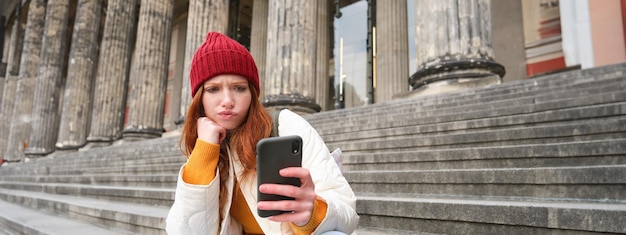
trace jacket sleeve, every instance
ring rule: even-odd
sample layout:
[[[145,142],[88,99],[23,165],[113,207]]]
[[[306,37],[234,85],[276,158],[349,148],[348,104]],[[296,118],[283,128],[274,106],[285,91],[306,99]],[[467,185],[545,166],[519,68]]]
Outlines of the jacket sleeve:
[[[182,167],[178,177],[174,202],[168,214],[166,221],[166,232],[170,235],[206,234],[213,235],[218,234],[219,223],[219,172],[217,172],[215,178],[209,185],[194,185],[185,183],[182,179]]]
[[[279,116],[279,135],[299,135],[303,140],[303,156],[302,163],[303,167],[309,169],[315,185],[315,190],[318,196],[325,200],[328,206],[325,218],[313,233],[315,234],[330,231],[339,231],[350,235],[355,230],[359,220],[359,217],[356,212],[356,197],[348,183],[340,171],[338,166],[332,157],[326,145],[315,129],[302,117],[288,110],[282,110]]]

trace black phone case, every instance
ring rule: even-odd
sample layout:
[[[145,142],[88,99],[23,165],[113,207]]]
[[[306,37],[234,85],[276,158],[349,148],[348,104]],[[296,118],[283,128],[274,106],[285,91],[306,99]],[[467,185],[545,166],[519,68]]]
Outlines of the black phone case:
[[[261,139],[257,144],[256,155],[257,153],[257,193],[258,201],[294,200],[294,198],[270,194],[265,194],[258,191],[258,186],[265,183],[284,184],[288,184],[300,187],[300,178],[283,177],[279,175],[279,170],[288,167],[300,167],[302,159],[302,140],[299,136],[293,135],[287,136],[272,137]],[[259,217],[267,217],[284,213],[289,211],[258,210]]]

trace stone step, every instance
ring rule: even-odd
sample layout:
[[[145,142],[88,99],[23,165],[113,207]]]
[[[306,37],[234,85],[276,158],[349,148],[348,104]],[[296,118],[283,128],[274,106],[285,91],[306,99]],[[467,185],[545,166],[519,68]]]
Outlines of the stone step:
[[[597,203],[551,200],[525,200],[513,198],[475,198],[433,197],[418,195],[407,195],[389,194],[387,195],[357,195],[357,212],[360,216],[359,227],[369,227],[384,228],[425,233],[442,234],[589,234],[626,233],[626,203]]]
[[[62,154],[55,155],[55,154],[47,156],[44,158],[34,158],[40,161],[45,162],[49,161],[60,162],[69,162],[74,163],[75,161],[83,159],[89,161],[93,159],[98,159],[103,156],[116,155],[120,155],[121,158],[131,157],[133,159],[141,159],[146,157],[143,155],[157,155],[161,154],[172,155],[176,154],[181,155],[178,146],[178,137],[174,136],[173,137],[163,138],[169,143],[163,143],[163,140],[156,142],[152,139],[119,144],[97,148],[93,148],[85,151],[59,152]],[[137,146],[141,146],[144,148],[137,148]],[[79,155],[81,159],[76,159]]]
[[[63,160],[55,161],[47,158],[43,158],[26,162],[12,163],[0,168],[0,172],[6,172],[6,174],[38,174],[42,175],[51,174],[80,174],[92,172],[92,168],[116,168],[131,167],[153,165],[170,165],[175,164],[182,165],[187,159],[176,151],[169,151],[165,150],[161,152],[148,154],[139,154],[141,155],[119,153],[115,148],[111,148],[106,155],[99,155],[97,158],[72,154],[73,155],[58,155],[57,159],[62,157]],[[138,144],[134,147],[142,149],[151,147]],[[174,149],[172,146],[170,150]]]
[[[398,114],[413,113],[428,110],[448,109],[455,107],[462,108],[466,107],[483,108],[480,104],[508,106],[532,102],[543,103],[548,101],[582,97],[599,93],[604,93],[620,91],[626,84],[621,76],[599,81],[580,79],[570,79],[571,84],[563,86],[546,89],[534,80],[533,82],[527,81],[520,81],[519,85],[528,86],[534,89],[529,90],[514,86],[507,83],[495,87],[474,89],[474,90],[453,94],[446,94],[434,96],[428,96],[396,101],[388,103],[364,106],[341,110],[329,111],[334,115],[328,115],[328,112],[307,115],[306,117],[312,124],[325,123],[334,123],[338,121],[352,121],[353,118],[366,117],[381,113],[389,113]]]
[[[346,153],[342,154],[344,171],[419,170],[460,169],[491,168],[519,168],[542,167],[577,166],[610,165],[621,165],[626,163],[626,139],[604,140],[580,141],[575,142],[509,146],[429,150],[388,151],[381,153]]]
[[[378,111],[372,114],[360,115],[351,117],[343,117],[339,120],[325,122],[322,124],[312,124],[322,136],[355,132],[360,131],[399,127],[440,123],[481,119],[538,113],[544,112],[547,113],[558,110],[579,108],[596,105],[603,105],[617,103],[626,102],[626,92],[624,88],[619,91],[604,93],[600,93],[588,96],[566,99],[552,100],[544,102],[538,102],[532,97],[515,100],[516,104],[508,103],[501,105],[497,105],[481,103],[459,107],[454,107],[442,109],[433,109],[404,113],[400,113],[400,108],[394,111]],[[338,116],[329,114],[329,116]]]
[[[133,233],[146,234],[165,234],[165,219],[170,207],[141,205],[135,203],[113,202],[105,200],[65,195],[51,194],[37,192],[16,190],[0,189],[0,199],[5,201],[11,203],[37,210],[53,213],[57,216],[96,224],[114,230],[129,231]]]
[[[134,234],[128,231],[123,231],[102,227],[96,225],[81,221],[60,217],[54,214],[44,212],[40,210],[35,210],[13,204],[0,200],[0,211],[4,212],[0,214],[0,229],[0,234],[15,235],[20,234],[29,235],[33,234],[60,235],[82,235],[86,234],[95,235],[101,235]]]
[[[0,188],[25,191],[42,192],[50,194],[54,194],[76,196],[113,201],[134,203],[158,206],[164,206],[168,207],[172,205],[174,198],[175,188],[159,188],[110,186],[96,185],[76,184],[54,183],[41,183],[19,182],[10,182],[0,181]]]
[[[120,159],[106,159],[103,161],[85,162],[77,166],[69,165],[52,165],[49,170],[49,174],[70,174],[74,173],[77,174],[100,173],[133,173],[137,174],[144,173],[176,173],[185,162],[182,156],[165,156],[167,157],[150,158],[139,161]]]
[[[469,133],[435,134],[421,134],[416,130],[412,130],[413,133],[403,133],[403,135],[391,136],[387,135],[383,137],[357,140],[349,140],[333,142],[325,142],[330,149],[341,148],[343,152],[368,153],[407,151],[414,150],[459,148],[521,145],[583,141],[624,138],[626,134],[626,116],[618,116],[609,118],[586,120],[579,120],[568,122],[561,122],[554,124],[538,125],[527,127],[500,128],[492,130],[481,130]]]
[[[542,198],[571,198],[602,201],[621,201],[626,204],[626,165],[607,165],[603,166],[553,167],[519,168],[481,169],[414,170],[390,171],[353,171],[343,172],[346,178],[355,192],[365,193],[370,192],[392,192],[400,194],[495,196],[508,196]]]
[[[623,91],[626,84],[614,85],[609,85],[611,87],[595,90],[586,90],[582,91],[578,90],[566,90],[550,94],[543,94],[537,95],[525,94],[512,99],[502,97],[493,101],[488,102],[473,100],[467,100],[463,103],[455,103],[447,102],[440,104],[431,105],[418,103],[421,100],[416,100],[412,103],[396,107],[398,104],[394,103],[387,105],[375,105],[353,108],[354,112],[346,113],[342,115],[337,115],[337,113],[328,113],[334,115],[327,115],[322,117],[314,116],[314,114],[304,116],[315,126],[323,126],[330,123],[336,126],[340,123],[353,123],[357,124],[361,121],[370,121],[374,119],[384,120],[389,117],[394,116],[392,117],[411,115],[412,118],[435,115],[447,115],[480,110],[488,110],[506,107],[506,108],[528,105],[550,104],[555,101],[582,99],[580,97],[595,96],[599,94],[606,94],[617,93]],[[333,112],[339,111],[329,111]]]
[[[166,188],[175,188],[178,174],[143,174],[137,175],[115,174],[86,174],[84,175],[1,175],[0,180],[7,182],[49,183],[56,183],[79,184],[91,185],[114,186],[143,187]]]
[[[399,130],[394,134],[414,141],[427,140],[429,144],[419,144],[415,146],[408,146],[403,148],[419,147],[425,145],[444,145],[448,142],[456,139],[457,143],[467,139],[471,142],[487,142],[479,137],[496,138],[489,141],[507,141],[503,136],[511,136],[510,140],[521,139],[526,140],[533,138],[548,138],[552,141],[558,140],[555,135],[560,133],[561,137],[573,134],[571,130],[583,130],[576,133],[582,140],[585,135],[595,135],[599,133],[613,131],[623,131],[624,127],[622,117],[611,119],[605,123],[599,124],[594,120],[590,126],[587,121],[583,121],[578,125],[566,125],[530,128],[526,127],[509,130],[504,128],[496,131],[435,136],[426,135],[422,137],[406,136],[412,132],[419,133],[424,132],[417,128],[406,128]],[[159,173],[176,174],[184,161],[184,156],[173,156],[135,160],[128,160],[115,154],[115,150],[111,150],[113,156],[104,156],[88,161],[82,157],[77,157],[77,163],[73,164],[58,162],[52,162],[56,165],[48,165],[42,168],[24,168],[29,171],[15,171],[7,174],[19,175],[24,174],[37,174],[41,175],[52,174],[82,174],[129,173],[136,174]],[[346,143],[337,143],[329,142],[328,146],[335,145],[340,148],[349,156],[350,154],[357,155],[356,153],[351,153],[350,145],[365,145],[371,147],[377,145],[369,144],[373,141],[353,141]],[[399,139],[389,136],[395,131],[391,130],[386,136],[387,142],[402,143],[403,139]],[[398,152],[399,146],[392,146],[393,152]],[[385,142],[371,137],[378,144]],[[538,136],[528,137],[528,133],[534,133]],[[359,154],[373,154],[370,150]],[[389,146],[382,145],[378,147],[383,149]],[[355,149],[365,150],[361,146]],[[539,140],[538,143],[544,143],[544,140]],[[616,135],[623,135],[623,133],[616,133]],[[2,170],[11,169],[2,167]],[[442,143],[432,144],[438,141]],[[414,148],[408,151],[415,151]],[[169,161],[174,163],[165,163]]]
[[[133,158],[115,153],[119,150],[113,149],[106,152],[117,157],[110,159],[110,156],[86,157],[87,156],[80,157],[72,156],[77,159],[70,165],[65,162],[69,162],[72,158],[65,156],[58,156],[54,162],[63,166],[59,168],[55,168],[49,165],[41,163],[44,167],[43,172],[33,172],[35,173],[45,174],[45,172],[53,172],[60,174],[71,172],[70,170],[77,171],[74,173],[81,173],[85,172],[84,165],[95,165],[90,161],[100,161],[96,165],[110,164],[116,166],[127,165],[126,163]],[[594,114],[601,115],[614,115],[613,111],[618,110],[626,110],[624,103],[620,103],[619,107],[603,105],[595,107],[590,107],[583,110],[575,110],[571,112]],[[428,133],[428,127],[421,126],[419,127],[396,129],[384,129],[380,135],[384,136],[399,131],[396,135],[404,135],[413,129],[413,132]],[[548,114],[541,114],[543,115],[526,116],[517,118],[517,120],[534,120],[541,119],[541,116],[551,116]],[[164,157],[165,161],[183,162],[185,157],[172,155],[168,157]],[[133,154],[134,158],[144,157],[136,161],[142,161],[144,162],[154,160],[154,158],[145,159],[145,155]],[[334,144],[340,147],[345,151],[350,151],[345,146],[338,144]],[[178,154],[176,149],[172,151],[173,147],[169,147],[169,153]],[[366,133],[365,137],[371,138],[376,137],[375,135]],[[512,123],[509,121],[501,120],[497,122],[509,124]],[[566,118],[574,115],[566,113],[562,116]],[[463,124],[449,124],[452,126],[458,125],[463,127]],[[475,126],[475,124],[470,124],[466,123],[465,126]],[[34,171],[22,171],[30,174]],[[139,149],[150,149],[149,146]],[[349,139],[358,139],[355,137],[349,137]],[[327,141],[329,145],[333,144],[331,141]],[[29,167],[29,169],[38,169],[33,167]],[[68,159],[62,162],[60,159]],[[453,128],[444,128],[442,129],[455,129]],[[505,118],[510,120],[510,116]],[[479,121],[474,121],[474,123],[479,123]],[[128,163],[132,165],[137,163]],[[433,129],[437,127],[429,127]],[[485,124],[484,124],[484,126],[490,126]],[[71,170],[63,169],[67,168]],[[589,118],[588,116],[584,118]]]
[[[96,158],[73,156],[76,160],[72,163],[70,157],[63,156],[64,161],[53,161],[39,162],[40,168],[29,166],[23,166],[29,171],[20,171],[16,170],[6,174],[72,174],[95,173],[120,173],[124,172],[135,173],[176,173],[184,161],[184,157],[175,155],[169,155],[169,153],[176,154],[175,151],[169,151],[166,157],[145,158],[145,155],[138,159],[137,155],[125,156],[116,153],[117,149],[109,149],[109,156],[100,156]],[[369,139],[376,139],[376,137],[385,137],[391,141],[398,142],[392,135],[404,137],[411,134],[434,133],[438,128],[446,130],[451,133],[455,126],[471,126],[475,127],[480,126],[479,121],[475,121],[471,123],[459,124],[450,122],[449,127],[417,126],[418,127],[385,129],[380,131],[380,133],[364,133],[362,138]],[[608,115],[617,115],[614,111],[618,110],[626,111],[626,103],[621,103],[618,107],[605,105],[590,107],[584,109],[567,112],[561,115],[564,119],[571,118],[576,115],[570,113],[584,113],[603,116]],[[345,134],[346,138],[352,141],[347,143],[327,141],[327,145],[339,147],[348,155],[350,154],[349,144],[356,144],[358,139],[355,135],[351,135]],[[468,136],[472,140],[476,140],[476,136],[480,135],[495,136],[500,136],[500,133],[509,132],[509,130],[499,130],[498,132],[488,133],[447,135],[443,135],[453,138],[461,136]],[[557,116],[559,112],[553,112],[552,115],[548,114],[534,115],[527,115],[517,118],[518,122],[525,120],[539,120],[547,122],[543,117],[552,116]],[[513,121],[509,121],[512,117],[507,117],[500,120],[496,120],[492,125],[482,124],[485,126],[495,126],[495,123],[503,123],[504,126],[510,126]],[[524,127],[512,131],[519,131],[526,132],[534,130],[545,132],[546,128],[540,127],[530,128]],[[568,130],[577,129],[576,127],[569,126],[561,129],[565,129],[566,135],[572,132]],[[619,130],[619,128],[613,129],[602,124],[595,124],[598,126],[605,127],[604,130]],[[438,137],[426,136],[432,141]],[[0,170],[11,170],[11,167],[4,167]],[[621,126],[622,120],[617,120],[617,125]],[[28,163],[17,163],[19,164],[37,164],[29,161]],[[512,134],[515,137],[524,137]],[[590,133],[577,133],[581,135]],[[588,115],[583,118],[591,118]],[[368,142],[366,146],[372,146]],[[56,160],[61,159],[59,155]],[[89,166],[97,166],[96,168]],[[19,169],[23,167],[15,167]]]
[[[626,115],[626,102],[618,102],[620,103],[605,104],[538,112],[478,118],[458,121],[452,121],[442,120],[438,122],[435,120],[424,120],[419,124],[376,129],[360,130],[355,129],[344,132],[340,134],[328,134],[322,136],[326,142],[333,142],[345,140],[353,140],[402,135],[417,133],[423,134],[442,133],[456,133],[471,132],[502,128],[521,127],[525,127],[550,124],[562,122],[570,122],[576,120],[582,120],[595,119]],[[393,125],[399,125],[398,123]]]
[[[76,175],[98,173],[119,173],[124,172],[140,174],[149,173],[175,173],[185,163],[176,158],[171,158],[167,159],[160,159],[153,162],[147,162],[143,164],[139,163],[129,163],[123,160],[117,160],[115,164],[101,164],[97,161],[90,163],[86,162],[79,165],[66,165],[62,163],[50,163],[49,166],[32,166],[32,168],[23,167],[19,169],[15,169],[3,171],[0,168],[0,179],[2,174],[9,175]],[[6,169],[10,169],[12,165],[23,164],[28,165],[28,163],[13,163],[3,167]]]
[[[125,173],[142,174],[153,173],[157,174],[170,173],[177,173],[180,168],[185,162],[184,158],[181,156],[168,156],[156,157],[156,156],[138,160],[119,158],[116,156],[104,156],[99,159],[94,159],[92,162],[86,161],[77,164],[51,163],[45,168],[48,175],[75,174],[90,174],[113,173]]]
[[[393,229],[383,229],[372,227],[360,227],[354,232],[359,235],[437,235],[433,233],[424,233],[416,231],[405,231]]]
[[[589,69],[580,73],[578,71],[568,72],[529,79],[511,81],[497,85],[442,94],[437,94],[417,97],[415,100],[429,101],[430,103],[437,102],[453,102],[483,97],[496,96],[510,94],[531,92],[536,90],[542,93],[550,93],[548,91],[563,90],[567,89],[592,86],[598,84],[616,82],[620,81],[615,81],[625,77],[626,66],[621,64],[608,69],[606,68]],[[411,103],[412,98],[411,99],[396,100],[385,104],[403,103],[401,102]]]
[[[97,174],[120,174],[120,173],[132,175],[133,174],[153,174],[151,173],[160,174],[177,174],[181,168],[184,162],[177,162],[175,163],[161,164],[139,165],[134,165],[119,167],[112,167],[108,166],[104,167],[88,168],[87,167],[86,172]]]
[[[130,164],[150,164],[148,163],[160,164],[163,159],[167,162],[171,162],[172,160],[166,158],[172,158],[183,162],[185,158],[179,153],[175,153],[172,151],[173,147],[169,147],[172,149],[164,149],[159,152],[138,154],[128,153],[121,152],[114,148],[109,148],[107,153],[101,154],[95,157],[90,156],[90,151],[80,152],[80,154],[68,153],[59,154],[52,157],[47,156],[42,158],[28,158],[23,162],[9,163],[3,166],[9,166],[4,169],[0,168],[4,171],[13,171],[11,170],[22,171],[37,168],[45,169],[51,166],[57,166],[80,167],[95,164],[106,164],[112,166],[122,166]],[[138,144],[134,147],[139,149],[150,148],[150,146],[145,146]]]

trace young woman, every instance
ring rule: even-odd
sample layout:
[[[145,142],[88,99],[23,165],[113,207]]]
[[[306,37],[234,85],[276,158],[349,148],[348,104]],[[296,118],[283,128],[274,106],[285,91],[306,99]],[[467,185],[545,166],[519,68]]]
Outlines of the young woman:
[[[282,110],[278,117],[278,135],[299,135],[303,141],[302,167],[283,168],[279,173],[285,177],[300,178],[301,187],[273,184],[264,184],[258,189],[263,193],[287,196],[296,200],[257,202],[256,165],[256,144],[261,138],[269,137],[272,127],[272,119],[258,100],[260,88],[257,68],[251,55],[241,44],[219,33],[212,32],[207,35],[206,40],[198,49],[193,57],[190,74],[192,98],[181,137],[181,149],[189,160],[182,167],[178,177],[175,199],[166,221],[168,234],[351,234],[356,227],[359,218],[355,210],[356,197],[334,161],[322,139],[307,121],[289,110]],[[258,217],[257,209],[289,211],[293,212],[264,218]]]

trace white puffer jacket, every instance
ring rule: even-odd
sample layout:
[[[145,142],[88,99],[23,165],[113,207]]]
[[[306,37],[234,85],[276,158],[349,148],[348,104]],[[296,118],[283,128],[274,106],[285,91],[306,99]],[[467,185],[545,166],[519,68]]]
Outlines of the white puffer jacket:
[[[350,235],[356,228],[359,218],[355,211],[356,203],[356,198],[348,183],[341,173],[322,139],[311,125],[300,116],[288,110],[282,110],[279,115],[279,122],[278,131],[280,136],[291,135],[299,135],[303,141],[303,153],[302,166],[310,171],[317,195],[325,200],[328,205],[326,217],[318,227],[313,234],[318,234],[329,231],[339,231]],[[200,234],[219,235],[242,234],[242,226],[230,216],[229,209],[219,227],[219,190],[220,186],[218,171],[214,180],[208,185],[193,185],[183,182],[181,177],[182,167],[178,179],[174,203],[169,212],[166,222],[166,232],[172,235],[179,234],[183,235]],[[256,177],[250,177],[251,180],[243,181],[239,180],[241,189],[250,209],[265,234],[293,234],[288,223],[280,223],[271,221],[257,216],[256,199]],[[242,169],[235,152],[228,151],[232,162],[227,187],[230,196],[233,191],[235,173],[241,172]],[[231,208],[232,200],[228,200],[225,208]]]

